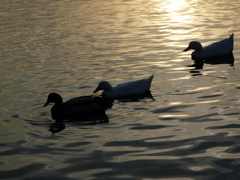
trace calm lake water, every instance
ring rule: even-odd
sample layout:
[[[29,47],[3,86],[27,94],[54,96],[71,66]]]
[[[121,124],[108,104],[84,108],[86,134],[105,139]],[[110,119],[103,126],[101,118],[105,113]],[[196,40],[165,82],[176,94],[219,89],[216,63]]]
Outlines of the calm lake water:
[[[72,180],[76,179],[93,180],[99,179],[126,180],[149,180],[153,179],[170,180],[237,180],[240,176],[240,76],[239,68],[240,48],[240,1],[236,0],[148,0],[111,0],[88,0],[70,1],[57,0],[13,1],[1,0],[0,5],[0,44],[0,98],[0,157],[0,179],[63,179]],[[66,123],[64,127],[56,127],[50,116],[50,107],[42,108],[49,93],[56,92],[62,95],[64,100],[79,96],[92,94],[100,80],[107,80],[114,86],[120,83],[149,77],[154,74],[151,90],[155,100],[145,99],[138,102],[123,102],[115,101],[113,107],[106,112],[110,122],[106,124],[85,125],[76,123]],[[223,64],[216,65],[204,64],[203,70],[185,66],[193,63],[189,52],[182,52],[191,40],[199,40],[204,46],[228,37],[234,32],[234,51],[235,65]],[[60,128],[58,132],[52,133],[49,129]]]

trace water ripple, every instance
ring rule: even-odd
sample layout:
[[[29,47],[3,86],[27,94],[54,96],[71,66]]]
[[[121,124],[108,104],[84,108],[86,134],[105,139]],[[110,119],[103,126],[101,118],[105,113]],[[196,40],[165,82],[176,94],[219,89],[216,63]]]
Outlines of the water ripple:
[[[0,30],[1,36],[0,63],[1,109],[0,130],[1,134],[0,153],[0,174],[2,179],[115,179],[127,179],[131,180],[148,179],[224,180],[232,180],[239,179],[240,128],[239,117],[239,72],[237,71],[239,63],[239,12],[240,4],[238,0],[194,1],[153,0],[147,1],[140,0],[88,1],[7,1],[2,0],[0,4],[1,14]],[[51,120],[50,109],[42,107],[49,93],[56,92],[62,95],[64,101],[71,98],[91,94],[101,80],[107,80],[114,86],[121,83],[143,78],[153,74],[154,78],[151,89],[154,99],[131,99],[115,101],[112,108],[106,112],[110,120],[109,124],[70,123],[58,124]],[[182,52],[191,40],[198,40],[205,46],[225,38],[232,33],[235,37],[233,56],[204,60],[202,67],[187,67],[194,63],[189,52]]]

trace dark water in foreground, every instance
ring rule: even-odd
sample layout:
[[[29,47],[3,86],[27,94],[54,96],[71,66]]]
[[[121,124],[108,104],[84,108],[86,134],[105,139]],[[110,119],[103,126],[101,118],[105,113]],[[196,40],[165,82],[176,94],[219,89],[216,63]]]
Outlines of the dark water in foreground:
[[[87,1],[4,1],[0,1],[0,26],[0,87],[0,134],[0,179],[103,179],[148,180],[153,179],[176,180],[237,180],[240,176],[240,115],[239,111],[240,87],[239,59],[240,55],[239,33],[240,1],[201,1],[172,0],[98,1],[93,0]],[[100,80],[108,80],[112,85],[148,77],[154,73],[154,78],[151,90],[155,100],[147,99],[131,102],[115,101],[113,107],[106,112],[110,122],[106,124],[84,124],[79,122],[57,125],[50,119],[50,107],[43,108],[48,94],[53,91],[61,94],[65,100],[79,96],[91,94]],[[233,32],[235,36],[234,52],[234,68],[227,64],[204,64],[203,70],[185,66],[193,63],[190,57],[190,52],[182,52],[190,40],[200,40],[204,46],[228,37]],[[49,130],[55,130],[60,132],[53,133]]]

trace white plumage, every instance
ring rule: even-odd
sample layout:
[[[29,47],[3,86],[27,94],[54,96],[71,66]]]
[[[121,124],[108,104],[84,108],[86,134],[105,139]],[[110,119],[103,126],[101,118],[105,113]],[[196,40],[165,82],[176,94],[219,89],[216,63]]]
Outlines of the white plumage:
[[[94,92],[95,93],[99,91],[99,90],[103,90],[103,91],[102,95],[108,97],[112,98],[116,98],[120,97],[136,95],[145,93],[150,91],[151,83],[154,76],[153,75],[148,78],[129,82],[117,85],[116,87],[112,87],[110,83],[106,81],[101,81],[98,85],[98,86]]]

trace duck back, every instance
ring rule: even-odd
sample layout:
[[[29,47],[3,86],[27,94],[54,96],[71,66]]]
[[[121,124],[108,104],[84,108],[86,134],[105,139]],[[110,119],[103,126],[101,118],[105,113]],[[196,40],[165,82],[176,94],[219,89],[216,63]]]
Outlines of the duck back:
[[[114,97],[112,98],[127,96],[135,95],[145,93],[149,91],[150,91],[151,83],[154,76],[153,75],[147,79],[135,80],[137,81],[132,81],[117,85],[116,87],[113,87],[113,90],[108,92],[106,91],[103,93],[108,97]]]

